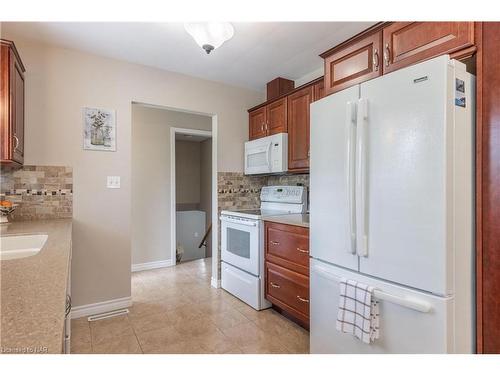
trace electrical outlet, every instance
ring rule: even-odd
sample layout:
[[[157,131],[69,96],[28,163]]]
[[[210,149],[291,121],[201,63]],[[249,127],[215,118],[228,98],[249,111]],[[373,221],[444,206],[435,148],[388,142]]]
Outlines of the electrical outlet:
[[[117,189],[120,188],[120,176],[107,176],[107,188],[113,189]]]

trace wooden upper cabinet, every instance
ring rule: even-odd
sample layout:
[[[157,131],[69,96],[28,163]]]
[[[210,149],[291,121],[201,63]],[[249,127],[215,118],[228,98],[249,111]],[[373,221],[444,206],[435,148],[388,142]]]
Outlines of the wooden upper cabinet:
[[[383,29],[383,67],[384,73],[390,72],[437,56],[458,51],[463,50],[474,45],[474,22],[396,22]]]
[[[316,101],[322,99],[325,95],[324,83],[324,79],[321,80],[313,85],[313,101]]]
[[[249,112],[249,139],[251,140],[266,136],[266,127],[265,129],[266,121],[266,108],[265,106]]]
[[[382,42],[382,32],[378,31],[352,43],[338,50],[333,50],[331,54],[327,55],[323,54],[325,67],[324,87],[326,96],[333,93],[358,83],[380,76],[382,72],[381,66],[382,62],[381,56]]]
[[[310,110],[310,104],[313,100],[313,86],[308,86],[289,95],[287,104],[288,114],[288,170],[295,171],[307,170],[309,167],[309,148]]]
[[[267,135],[270,135],[280,133],[287,132],[287,101],[286,97],[266,105],[266,123]]]
[[[24,85],[24,75],[25,69],[13,42],[5,40],[0,40],[1,65],[0,68],[0,123],[1,149],[0,151],[2,164],[22,165],[24,160],[24,102],[25,98]]]

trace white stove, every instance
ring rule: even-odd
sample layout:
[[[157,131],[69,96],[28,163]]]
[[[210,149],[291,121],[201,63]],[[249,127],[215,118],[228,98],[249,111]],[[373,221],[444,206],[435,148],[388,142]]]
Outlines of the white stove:
[[[272,305],[264,298],[264,231],[263,218],[271,216],[284,215],[294,213],[303,213],[307,211],[307,189],[302,186],[268,186],[261,189],[261,208],[257,209],[226,211],[221,211],[221,258],[222,262],[221,287],[242,300],[257,310],[268,308]]]

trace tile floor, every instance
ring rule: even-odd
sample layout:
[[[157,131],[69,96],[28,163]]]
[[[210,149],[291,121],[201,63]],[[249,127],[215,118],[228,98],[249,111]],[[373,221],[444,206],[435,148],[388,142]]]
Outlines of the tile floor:
[[[184,353],[188,354],[205,353],[251,353],[256,354],[273,353],[303,354],[309,352],[309,336],[308,332],[271,309],[258,312],[221,289],[215,289],[210,286],[211,268],[211,257],[181,264],[174,267],[132,273],[132,294],[133,304],[128,315],[106,319],[89,323],[86,318],[72,319],[72,332],[71,349],[72,353]]]

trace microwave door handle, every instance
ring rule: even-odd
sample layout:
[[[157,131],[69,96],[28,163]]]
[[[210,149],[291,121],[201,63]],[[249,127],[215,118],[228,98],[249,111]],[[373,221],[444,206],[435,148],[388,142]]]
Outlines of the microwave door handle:
[[[267,149],[267,163],[269,171],[270,172],[272,171],[271,158],[271,151],[273,142],[270,142]]]

